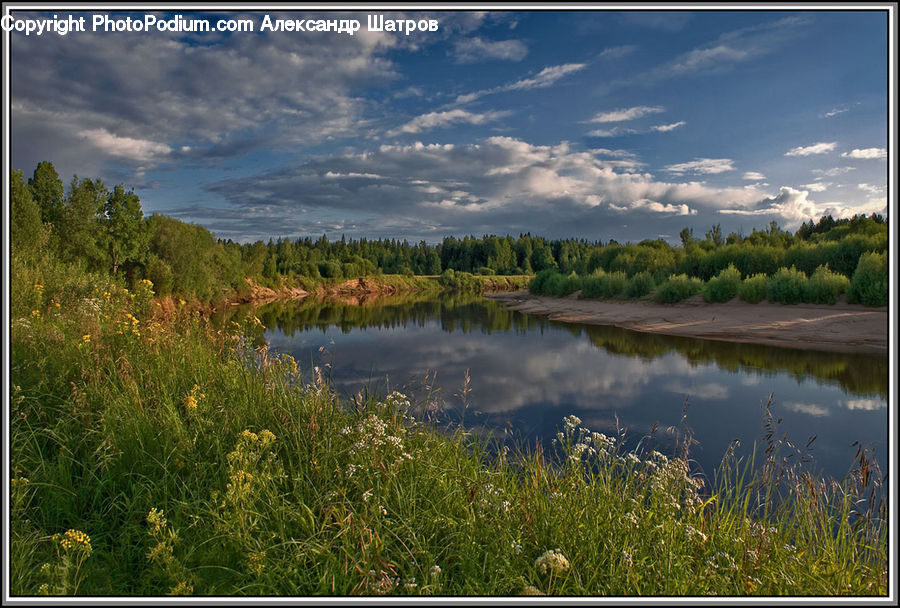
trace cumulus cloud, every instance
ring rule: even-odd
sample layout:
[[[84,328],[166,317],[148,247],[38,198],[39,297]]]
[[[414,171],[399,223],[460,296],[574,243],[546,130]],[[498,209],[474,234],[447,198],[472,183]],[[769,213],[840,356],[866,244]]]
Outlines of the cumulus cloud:
[[[821,142],[806,146],[802,146],[794,148],[785,153],[785,156],[807,156],[817,154],[823,154],[833,151],[837,142]]]
[[[208,185],[207,189],[222,196],[239,217],[243,212],[255,219],[266,214],[294,223],[292,234],[313,232],[338,220],[352,221],[359,231],[370,236],[394,236],[387,224],[400,218],[414,218],[422,224],[413,228],[415,237],[428,238],[447,234],[527,231],[563,235],[591,233],[597,238],[613,229],[622,239],[621,220],[633,219],[636,233],[678,233],[682,218],[725,207],[750,207],[763,196],[758,192],[741,188],[712,188],[697,182],[665,182],[641,171],[641,165],[630,152],[619,150],[574,151],[565,141],[553,146],[531,144],[515,138],[496,136],[468,145],[414,143],[406,145],[385,145],[364,152],[322,157],[298,165],[247,177],[224,180]],[[227,235],[236,230],[248,231],[247,221],[235,221],[216,213],[203,218],[218,234]],[[188,209],[182,214],[189,219],[195,211]],[[543,218],[539,226],[533,224],[537,216]],[[650,217],[661,223],[650,227]],[[552,209],[552,220],[545,220]],[[208,213],[197,209],[198,216]]]
[[[832,184],[831,182],[815,182],[807,184],[801,185],[801,188],[814,192],[822,192],[828,189]]]
[[[525,43],[519,40],[489,41],[478,37],[458,39],[454,45],[453,56],[456,62],[464,64],[492,60],[520,61],[527,55],[528,49]]]
[[[757,181],[766,180],[766,176],[759,172],[745,172],[741,178],[745,180]]]
[[[876,186],[864,183],[857,184],[859,189],[868,192],[873,195],[879,194],[883,192],[883,188],[879,186]]]
[[[670,165],[665,168],[666,171],[678,174],[690,173],[705,174],[716,174],[734,170],[732,159],[722,158],[718,159],[702,158],[698,158],[693,161]]]
[[[172,153],[172,148],[166,144],[149,140],[129,137],[120,137],[102,128],[79,131],[79,135],[102,151],[112,156],[125,158],[131,160],[144,163],[160,159]],[[184,146],[181,151],[189,151],[189,147]]]
[[[627,121],[636,119],[649,114],[663,112],[664,108],[656,106],[636,106],[628,108],[613,110],[599,113],[588,121],[594,123],[603,123]]]
[[[853,149],[850,153],[845,152],[840,155],[843,157],[858,159],[886,159],[887,155],[887,152],[885,148],[867,148],[865,149]]]
[[[493,121],[509,115],[509,111],[496,111],[481,113],[474,113],[459,109],[428,113],[419,116],[398,128],[388,131],[386,135],[393,136],[403,133],[413,134],[458,123],[478,125]]]
[[[786,186],[782,186],[778,194],[771,197],[765,197],[756,204],[742,208],[720,209],[719,213],[731,215],[759,216],[772,215],[782,218],[787,227],[792,227],[811,219],[816,219],[824,215],[830,215],[836,218],[848,218],[858,213],[882,212],[886,204],[886,199],[874,199],[863,205],[849,206],[841,202],[829,202],[819,205],[809,198],[809,192],[805,190],[799,190]]]

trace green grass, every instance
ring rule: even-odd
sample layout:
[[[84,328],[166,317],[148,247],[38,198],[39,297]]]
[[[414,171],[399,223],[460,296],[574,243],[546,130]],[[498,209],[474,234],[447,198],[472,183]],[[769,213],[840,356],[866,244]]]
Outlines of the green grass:
[[[14,256],[11,275],[10,446],[11,461],[10,580],[12,595],[60,594],[134,596],[191,595],[511,595],[539,593],[569,595],[886,595],[887,544],[882,502],[865,502],[878,479],[863,456],[843,482],[824,482],[795,469],[780,469],[785,475],[756,476],[726,457],[721,472],[707,481],[689,474],[686,456],[622,451],[623,439],[590,432],[573,416],[563,420],[555,452],[503,453],[461,430],[453,433],[436,429],[400,394],[341,402],[319,377],[305,384],[293,359],[253,348],[245,336],[252,327],[212,328],[184,308],[161,318],[145,293],[131,294],[110,280],[51,262],[26,263]],[[778,471],[782,460],[776,445],[770,443],[768,471]]]

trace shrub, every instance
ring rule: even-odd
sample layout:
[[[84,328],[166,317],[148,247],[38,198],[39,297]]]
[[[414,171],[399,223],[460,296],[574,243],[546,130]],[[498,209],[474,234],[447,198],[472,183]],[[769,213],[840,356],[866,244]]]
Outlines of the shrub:
[[[826,267],[819,265],[807,282],[804,300],[808,302],[826,304],[835,304],[841,293],[845,292],[849,286],[850,280],[842,274],[835,273]]]
[[[654,287],[654,282],[651,274],[647,272],[641,272],[636,274],[627,281],[625,288],[625,295],[630,298],[637,298],[646,295],[652,291]]]
[[[888,302],[888,265],[886,253],[865,253],[860,258],[847,292],[849,303],[859,303],[874,306],[885,306]]]
[[[710,302],[725,302],[730,300],[735,297],[741,285],[741,272],[732,264],[728,264],[730,265],[718,273],[719,274],[708,281],[703,291],[705,301]]]
[[[766,293],[767,299],[773,302],[781,302],[787,304],[795,304],[803,301],[808,280],[805,274],[793,266],[789,269],[782,267],[770,278],[767,284]]]
[[[761,301],[765,298],[768,279],[767,275],[763,273],[758,273],[743,280],[738,289],[740,298],[749,303],[757,303]]]
[[[553,269],[544,269],[537,273],[537,274],[530,282],[528,288],[530,292],[540,295],[547,295],[546,286],[550,278],[554,275],[559,274]],[[444,274],[453,271],[449,268]]]
[[[685,299],[699,292],[703,289],[703,281],[694,277],[689,277],[684,273],[679,275],[672,275],[668,280],[658,287],[654,295],[654,300],[661,303],[674,303]]]
[[[621,294],[625,289],[627,282],[627,277],[625,273],[620,271],[609,273],[604,272],[601,268],[591,275],[582,279],[582,297],[587,298],[612,298]]]

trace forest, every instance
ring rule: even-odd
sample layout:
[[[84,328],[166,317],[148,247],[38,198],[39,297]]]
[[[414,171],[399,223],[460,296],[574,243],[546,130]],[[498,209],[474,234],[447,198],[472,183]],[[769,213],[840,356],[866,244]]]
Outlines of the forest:
[[[329,241],[327,237],[273,238],[246,244],[216,237],[206,228],[160,214],[144,215],[138,194],[120,185],[109,188],[99,179],[73,177],[66,189],[52,162],[42,161],[27,180],[20,169],[11,174],[11,238],[14,252],[50,252],[64,262],[82,265],[86,271],[105,271],[133,286],[143,279],[152,281],[156,293],[211,302],[247,288],[246,277],[270,288],[292,283],[388,274],[415,275],[442,275],[442,285],[466,287],[466,273],[481,275],[538,275],[530,288],[536,293],[561,296],[581,290],[583,297],[642,297],[650,294],[660,302],[673,302],[702,291],[709,301],[724,301],[738,294],[747,301],[817,302],[831,303],[845,291],[849,301],[875,305],[887,304],[887,220],[878,214],[838,219],[828,216],[806,222],[792,233],[772,223],[747,235],[732,233],[725,236],[717,223],[699,239],[689,227],[682,230],[676,247],[661,239],[647,239],[637,243],[580,239],[550,240],[529,234],[446,237],[438,244],[394,239],[345,239]]]

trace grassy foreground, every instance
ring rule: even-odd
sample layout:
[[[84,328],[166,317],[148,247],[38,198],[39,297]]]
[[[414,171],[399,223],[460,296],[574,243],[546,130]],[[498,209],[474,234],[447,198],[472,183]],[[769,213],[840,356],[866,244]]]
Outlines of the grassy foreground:
[[[622,452],[620,438],[590,432],[573,416],[561,421],[557,454],[512,454],[489,450],[463,432],[440,433],[400,394],[341,403],[320,379],[305,386],[293,359],[250,347],[243,326],[215,330],[186,310],[159,314],[148,282],[129,292],[105,276],[89,275],[49,259],[26,263],[14,256],[11,269],[10,410],[10,574],[12,595],[493,595],[883,595],[887,593],[887,529],[879,475],[862,453],[844,482],[818,480],[785,466],[776,441],[769,442],[761,474],[752,478],[727,455],[715,480],[689,476],[685,456]]]

